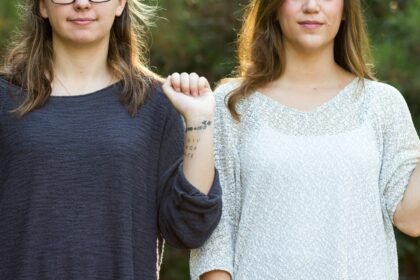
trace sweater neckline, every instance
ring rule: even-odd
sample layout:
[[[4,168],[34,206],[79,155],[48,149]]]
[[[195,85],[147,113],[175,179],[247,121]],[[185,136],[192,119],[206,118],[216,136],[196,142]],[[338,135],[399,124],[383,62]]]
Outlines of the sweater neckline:
[[[241,114],[252,123],[257,123],[261,126],[266,124],[275,129],[289,135],[320,135],[341,133],[357,127],[364,121],[364,112],[359,118],[354,118],[355,111],[363,110],[364,95],[366,83],[365,79],[356,78],[350,82],[332,98],[310,111],[301,111],[287,106],[275,100],[260,93],[256,92],[249,97],[247,103],[243,105]]]
[[[105,87],[89,93],[76,95],[62,95],[64,96],[51,95],[47,98],[50,100],[81,100],[85,100],[93,98],[95,98],[100,94],[102,94],[107,92],[111,92],[116,88],[114,87],[118,87],[122,86],[123,82],[124,81],[120,80],[116,82],[109,85]],[[6,88],[10,87],[17,91],[20,94],[24,94],[25,91],[20,87],[14,84],[8,82],[2,78],[0,76],[0,86]]]
[[[77,100],[95,98],[97,97],[97,95],[105,93],[113,90],[115,86],[119,86],[123,83],[122,82],[121,80],[117,82],[112,84],[105,87],[89,93],[76,95],[50,95],[49,97],[50,99],[59,100]]]
[[[357,84],[361,80],[357,77],[353,79],[340,90],[334,96],[323,103],[309,110],[302,110],[288,106],[256,90],[253,95],[256,99],[262,102],[268,106],[272,107],[272,109],[279,109],[279,110],[291,113],[295,115],[300,115],[304,116],[317,114],[318,112],[323,111],[330,107],[333,107],[342,100],[345,96],[354,91],[354,88]]]

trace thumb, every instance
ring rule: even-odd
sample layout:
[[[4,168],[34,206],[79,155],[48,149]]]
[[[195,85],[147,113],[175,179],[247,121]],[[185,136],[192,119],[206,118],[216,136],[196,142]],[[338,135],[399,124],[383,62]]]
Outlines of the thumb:
[[[173,99],[174,100],[176,93],[176,92],[173,88],[171,82],[171,77],[170,79],[169,75],[164,83],[163,82],[162,89],[164,93],[172,103]]]

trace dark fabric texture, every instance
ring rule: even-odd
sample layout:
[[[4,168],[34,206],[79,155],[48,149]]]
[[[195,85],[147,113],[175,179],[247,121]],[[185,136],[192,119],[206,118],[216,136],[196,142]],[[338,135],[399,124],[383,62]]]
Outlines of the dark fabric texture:
[[[183,141],[184,129],[182,119],[157,87],[135,117],[130,117],[127,110],[118,100],[122,85],[118,83],[88,95],[60,97],[52,96],[46,105],[19,119],[9,112],[19,104],[21,91],[0,78],[0,280],[58,280],[137,279],[142,280],[157,279],[160,264],[163,238],[172,246],[180,248],[191,248],[201,246],[216,227],[221,215],[221,191],[217,175],[208,196],[200,192],[185,179],[182,170]]]

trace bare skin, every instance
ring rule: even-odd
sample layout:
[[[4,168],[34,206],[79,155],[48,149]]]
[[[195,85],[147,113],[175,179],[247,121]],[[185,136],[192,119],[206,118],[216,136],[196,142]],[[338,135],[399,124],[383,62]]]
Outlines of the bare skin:
[[[180,75],[175,73],[168,77],[163,87],[165,93],[175,108],[183,115],[186,125],[183,168],[184,173],[189,182],[203,193],[207,194],[213,182],[214,176],[213,141],[213,118],[215,107],[215,100],[210,87],[206,79],[194,73],[190,74],[184,73]]]

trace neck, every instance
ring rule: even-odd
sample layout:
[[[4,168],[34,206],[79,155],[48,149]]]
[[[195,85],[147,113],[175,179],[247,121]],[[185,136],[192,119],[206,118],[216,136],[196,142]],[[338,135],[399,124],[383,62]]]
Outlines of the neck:
[[[53,66],[54,76],[52,86],[52,95],[80,95],[90,93],[106,87],[116,81],[112,76],[107,65],[108,49],[108,39],[101,43],[79,45],[65,44],[59,40],[53,40],[54,58]]]
[[[343,79],[343,76],[349,76],[347,72],[335,63],[334,56],[333,45],[327,47],[321,50],[313,51],[303,51],[294,49],[286,45],[285,52],[286,61],[285,66],[285,70],[281,79],[292,84],[299,85],[308,85],[321,86],[330,84],[342,79]]]
[[[108,46],[103,44],[99,47],[97,45],[84,45],[82,46],[66,45],[59,41],[53,41],[54,57],[54,61],[53,65],[54,71],[61,79],[70,80],[76,80],[81,82],[95,79],[101,76],[108,75],[107,57],[108,55]]]

